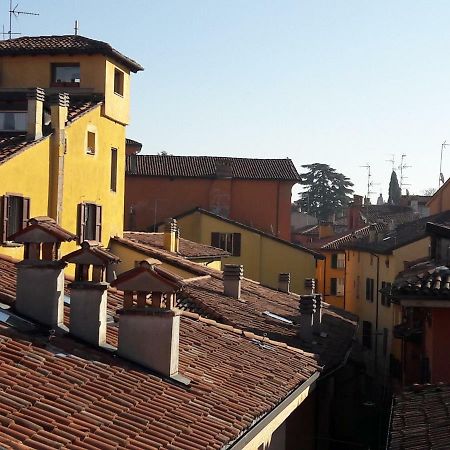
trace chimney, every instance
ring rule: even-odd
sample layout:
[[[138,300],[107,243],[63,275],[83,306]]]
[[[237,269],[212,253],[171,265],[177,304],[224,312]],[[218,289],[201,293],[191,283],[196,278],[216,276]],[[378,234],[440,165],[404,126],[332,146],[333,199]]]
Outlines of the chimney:
[[[27,138],[34,140],[40,139],[43,135],[43,103],[45,99],[45,91],[41,88],[38,87],[27,90]]]
[[[53,131],[51,138],[50,175],[50,183],[51,189],[49,197],[49,209],[51,217],[55,219],[58,224],[61,220],[63,198],[64,164],[64,158],[66,147],[66,139],[65,128],[68,117],[69,95],[65,93],[58,93],[50,96],[51,124]]]
[[[282,292],[289,293],[290,293],[290,273],[281,273],[279,274],[278,283],[278,290]]]
[[[322,314],[322,295],[320,294],[315,294],[315,298],[316,308],[314,313],[313,314],[313,332],[319,334],[321,330]]]
[[[178,374],[179,356],[179,344],[180,312],[174,308],[175,295],[180,286],[172,280],[158,272],[146,262],[127,272],[122,273],[111,285],[124,292],[124,308],[120,311],[118,345],[118,355],[168,377],[182,377]]]
[[[313,338],[313,317],[316,312],[316,294],[310,294],[308,295],[300,295],[299,312],[300,310],[299,331],[299,336],[302,340],[307,342],[311,342]]]
[[[354,230],[360,227],[362,224],[360,213],[361,209],[363,205],[363,197],[358,195],[354,195],[353,202],[349,206],[347,215],[348,223],[347,223],[349,230]]]
[[[44,217],[37,217],[29,220],[27,227],[11,236],[13,241],[24,244],[24,259],[17,264],[17,283],[15,308],[18,313],[47,326],[54,328],[63,325],[64,299],[64,268],[67,263],[58,260],[60,243],[76,239],[75,235],[59,227],[52,218]]]
[[[334,235],[334,228],[332,223],[330,222],[320,222],[318,226],[319,230],[319,239],[330,237]]]
[[[243,278],[243,265],[231,264],[225,264],[224,267],[223,273],[224,295],[232,297],[236,299],[240,299],[241,293],[241,281]]]
[[[168,219],[164,225],[164,249],[172,253],[176,252],[178,247],[177,242],[177,236],[179,240],[177,221],[174,219]]]
[[[105,281],[107,265],[116,264],[121,260],[104,248],[98,242],[85,240],[81,245],[81,249],[75,251],[65,256],[62,261],[75,264],[75,280],[69,284],[70,292],[70,324],[69,329],[71,334],[95,346],[101,346],[106,344],[107,317],[107,289],[110,285]]]
[[[304,281],[305,294],[306,293],[314,294],[315,292],[315,279],[313,278],[306,278]]]
[[[369,232],[368,236],[369,238],[369,242],[372,243],[376,242],[377,238],[377,232],[375,224],[370,224],[369,227]]]

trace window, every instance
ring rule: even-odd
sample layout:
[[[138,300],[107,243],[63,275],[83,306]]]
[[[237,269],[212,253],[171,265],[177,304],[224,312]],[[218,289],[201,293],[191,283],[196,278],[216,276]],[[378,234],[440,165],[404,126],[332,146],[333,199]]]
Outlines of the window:
[[[2,216],[1,229],[1,241],[4,243],[8,241],[10,236],[15,233],[26,227],[29,218],[30,204],[30,200],[31,199],[16,195],[6,195],[2,197],[2,205],[1,212]]]
[[[117,188],[117,149],[115,148],[111,148],[111,172],[110,187],[111,191],[116,192]]]
[[[389,308],[391,304],[390,300],[389,295],[391,289],[392,283],[383,281],[381,284],[381,304]]]
[[[366,300],[372,302],[373,302],[374,298],[374,279],[370,278],[366,278]]]
[[[117,95],[123,96],[124,88],[124,74],[121,70],[115,69],[114,74],[114,93],[119,94]]]
[[[91,203],[83,203],[78,205],[78,234],[80,243],[86,240],[90,240],[101,241],[102,212],[102,207],[99,205]]]
[[[344,279],[342,278],[331,278],[330,281],[330,295],[341,296],[345,295],[344,294]]]
[[[356,298],[359,299],[360,297],[360,276],[358,275],[356,279]]]
[[[331,257],[331,268],[337,268],[337,259],[338,255],[336,254],[332,254]]]
[[[220,248],[231,253],[232,256],[241,256],[241,233],[224,233],[212,232],[211,235],[211,245],[215,247]]]
[[[27,111],[0,111],[0,131],[27,131]]]
[[[334,268],[341,269],[345,268],[345,253],[341,253],[337,254],[332,254],[331,261],[331,268]]]
[[[51,65],[52,71],[52,86],[59,86],[76,87],[80,86],[80,64],[64,63],[56,63]]]
[[[87,131],[87,148],[86,152],[89,154],[93,155],[95,154],[96,146],[96,136],[95,132],[89,131]]]
[[[362,334],[362,344],[364,348],[371,349],[372,347],[372,326],[371,322],[367,321],[363,321]]]

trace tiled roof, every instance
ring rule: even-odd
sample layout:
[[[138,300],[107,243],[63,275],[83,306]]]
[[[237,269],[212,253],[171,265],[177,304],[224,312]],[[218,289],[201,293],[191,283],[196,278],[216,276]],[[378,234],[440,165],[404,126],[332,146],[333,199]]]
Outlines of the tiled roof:
[[[23,242],[22,237],[27,234],[32,230],[38,228],[49,233],[55,237],[62,242],[75,240],[77,236],[71,233],[64,229],[52,218],[44,216],[40,216],[29,219],[27,227],[17,232],[9,237],[10,240],[17,242]]]
[[[182,313],[180,332],[180,373],[191,380],[189,387],[175,384],[114,356],[109,352],[84,345],[67,335],[58,333],[49,339],[48,333],[35,332],[30,335],[0,323],[0,443],[12,445],[21,443],[33,448],[49,448],[57,444],[59,448],[134,449],[219,449],[233,441],[265,414],[269,412],[294,390],[317,373],[318,365],[313,356],[283,344],[204,319],[193,313]],[[0,282],[9,277],[11,263],[0,257]],[[108,344],[117,345],[117,326],[108,325]],[[116,306],[108,297],[108,310],[114,310]],[[71,309],[66,308],[66,323]]]
[[[369,242],[368,238],[355,241],[352,241],[345,245],[345,248],[349,248],[364,251],[371,251],[376,253],[389,254],[394,250],[401,247],[424,238],[428,235],[426,231],[426,226],[427,222],[442,223],[446,223],[450,221],[450,210],[444,212],[405,223],[397,226],[394,230],[384,234],[379,235],[375,242]]]
[[[198,213],[207,215],[221,221],[235,225],[238,227],[243,228],[249,231],[276,241],[312,255],[317,259],[324,259],[324,256],[320,253],[312,249],[299,244],[288,241],[248,225],[229,218],[224,217],[216,214],[212,212],[199,207],[193,209],[173,217],[177,220],[195,213],[198,212]]]
[[[331,250],[343,248],[347,245],[351,244],[358,241],[359,239],[363,239],[367,238],[372,227],[376,233],[381,233],[387,229],[387,225],[383,223],[378,223],[369,225],[345,234],[338,237],[334,237],[326,243],[321,245],[321,249]]]
[[[46,138],[47,138],[51,131],[49,129],[47,135],[40,139],[34,140],[26,137],[26,134],[20,134],[13,136],[5,136],[0,132],[0,165],[5,162]],[[70,99],[70,103],[68,113],[68,123],[72,122],[93,109],[102,104],[102,100],[97,97],[85,98],[87,97],[75,97],[75,96]]]
[[[399,224],[411,221],[417,218],[417,213],[415,213],[411,207],[407,206],[387,204],[381,205],[368,205],[362,206],[360,212],[367,222],[374,223],[381,221],[388,223],[392,220],[395,224]]]
[[[190,259],[201,258],[219,258],[231,255],[224,250],[203,244],[197,243],[186,239],[180,238],[179,253],[180,255]],[[160,249],[164,249],[164,233],[132,232],[124,232],[124,238],[145,245],[149,245]]]
[[[107,43],[78,35],[63,35],[55,36],[27,36],[6,40],[0,41],[0,56],[43,55],[57,55],[100,54],[113,57],[134,72],[144,70],[137,62],[127,57],[116,50]]]
[[[142,147],[142,143],[141,143],[130,138],[126,138],[126,145],[130,145]]]
[[[414,386],[394,397],[391,415],[391,422],[387,450],[429,450],[448,449],[450,444],[450,384],[432,385]]]
[[[228,177],[244,179],[263,179],[293,181],[298,182],[300,177],[294,165],[290,159],[268,159],[198,156],[147,155],[128,155],[126,162],[126,175],[132,175],[162,177],[182,177],[215,178],[219,172],[223,172],[225,166]]]

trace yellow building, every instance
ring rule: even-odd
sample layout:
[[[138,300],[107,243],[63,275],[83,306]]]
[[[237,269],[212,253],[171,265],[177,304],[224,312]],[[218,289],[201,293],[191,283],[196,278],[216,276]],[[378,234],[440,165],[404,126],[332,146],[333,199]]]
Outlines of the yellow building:
[[[358,331],[358,337],[364,349],[365,359],[369,372],[378,376],[388,376],[390,365],[395,359],[400,360],[400,341],[392,338],[393,327],[402,321],[401,310],[390,302],[387,294],[398,273],[403,270],[407,264],[418,259],[428,257],[430,245],[430,240],[425,231],[426,223],[430,221],[439,223],[450,219],[450,211],[447,212],[417,220],[397,226],[394,230],[386,232],[370,233],[364,238],[357,238],[347,235],[325,245],[321,251],[332,254],[345,255],[345,264],[344,275],[345,282],[343,304],[347,310],[359,316],[360,324]],[[327,295],[327,301],[334,304]]]
[[[22,257],[22,250],[7,238],[23,226],[30,217],[51,216],[64,228],[79,235],[80,240],[95,239],[107,246],[111,236],[123,234],[125,140],[125,128],[129,120],[130,92],[130,73],[143,70],[139,64],[123,55],[106,43],[79,36],[43,36],[12,39],[0,43],[0,197],[1,201],[0,252],[16,258]],[[62,253],[67,253],[75,249],[75,243],[63,244]]]
[[[220,216],[200,208],[196,209],[176,217],[182,236],[190,240],[222,249],[230,253],[226,260],[226,264],[242,264],[244,268],[244,276],[273,288],[279,288],[279,273],[291,273],[290,288],[293,293],[304,293],[304,278],[315,278],[316,261],[324,257],[321,254],[300,245],[294,244],[254,228]]]

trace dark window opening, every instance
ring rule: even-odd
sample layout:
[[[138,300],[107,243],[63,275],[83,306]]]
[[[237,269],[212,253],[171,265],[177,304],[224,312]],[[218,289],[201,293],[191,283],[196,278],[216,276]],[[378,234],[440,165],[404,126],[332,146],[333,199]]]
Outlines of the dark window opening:
[[[111,191],[116,192],[117,190],[117,149],[115,148],[111,148],[111,172],[110,187]]]
[[[7,242],[10,236],[26,227],[29,218],[30,204],[30,199],[21,196],[9,195],[5,195],[2,199],[2,205],[1,212],[2,216],[1,229],[1,234],[2,242]]]
[[[80,86],[80,64],[64,63],[56,63],[52,65],[52,86],[59,86],[76,87]]]
[[[366,295],[365,297],[367,301],[373,302],[374,298],[374,279],[370,278],[366,278]]]
[[[211,234],[211,245],[215,247],[220,248],[228,252],[233,256],[241,256],[241,233],[221,233],[215,232]]]
[[[121,70],[115,69],[114,74],[114,93],[123,96],[124,88],[124,74]]]
[[[86,150],[88,154],[94,155],[96,150],[96,136],[94,132],[88,131],[87,134],[87,150]]]
[[[90,240],[101,241],[102,212],[102,207],[99,205],[91,203],[83,203],[78,206],[78,231],[79,239],[80,243],[86,240]]]
[[[367,321],[363,321],[362,334],[362,344],[365,348],[370,349],[372,348],[372,326],[371,322]]]
[[[330,295],[337,295],[337,278],[331,278],[330,281]]]

